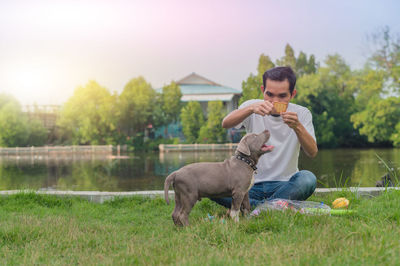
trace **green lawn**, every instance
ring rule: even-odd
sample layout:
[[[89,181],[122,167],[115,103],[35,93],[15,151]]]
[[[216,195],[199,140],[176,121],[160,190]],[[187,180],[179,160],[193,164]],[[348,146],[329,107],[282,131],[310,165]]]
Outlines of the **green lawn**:
[[[220,217],[226,212],[223,208],[206,199],[195,205],[190,217],[191,226],[184,228],[175,228],[171,218],[173,204],[167,205],[162,198],[151,199],[139,197],[119,199],[101,204],[92,203],[76,198],[59,198],[52,196],[29,194],[20,194],[0,198],[0,264],[142,264],[232,265],[295,264],[353,265],[398,264],[400,260],[400,191],[392,191],[375,198],[356,198],[354,194],[343,192],[323,198],[310,198],[314,201],[323,201],[329,205],[335,197],[346,196],[351,202],[350,208],[356,213],[346,216],[309,216],[297,213],[275,211],[262,214],[258,217],[247,219],[242,217],[239,223],[228,221],[222,222],[217,218],[211,222],[206,219],[208,213]]]

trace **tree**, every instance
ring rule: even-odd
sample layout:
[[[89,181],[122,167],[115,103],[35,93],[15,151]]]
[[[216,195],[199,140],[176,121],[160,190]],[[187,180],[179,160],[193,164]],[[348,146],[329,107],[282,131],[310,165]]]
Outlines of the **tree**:
[[[225,142],[226,136],[226,130],[222,126],[222,121],[226,114],[222,101],[212,101],[208,103],[208,118],[205,124],[201,127],[198,139],[200,143],[221,143]]]
[[[261,91],[261,86],[263,85],[262,81],[262,77],[266,70],[267,70],[276,66],[274,64],[268,55],[261,54],[258,62],[257,71],[257,75],[250,74],[246,81],[242,81],[242,96],[240,99],[239,104],[243,103],[245,101],[250,99],[254,99],[263,98],[263,95]]]
[[[311,74],[316,73],[318,66],[318,65],[315,60],[315,56],[314,55],[310,55],[308,62],[305,69],[305,73],[307,74]]]
[[[292,47],[288,44],[286,44],[285,49],[285,55],[280,59],[282,60],[277,60],[277,65],[282,66],[290,66],[295,72],[296,70],[296,60],[294,51]]]
[[[29,135],[27,124],[27,118],[23,115],[21,107],[19,103],[12,97],[5,95],[1,95],[0,98],[0,146],[7,147],[11,147],[26,146]]]
[[[0,94],[0,146],[16,147],[19,146],[40,146],[45,144],[47,140],[47,129],[42,124],[40,120],[34,119],[28,119],[27,114],[23,112],[20,103],[13,97],[9,95]]]
[[[297,77],[303,76],[303,75],[307,73],[308,62],[307,61],[307,57],[305,53],[301,51],[296,61],[296,70]]]
[[[29,135],[27,142],[29,146],[42,146],[46,144],[48,133],[47,129],[42,125],[41,121],[40,121],[36,119],[32,119],[34,120],[29,120],[27,124]]]
[[[343,58],[338,54],[333,54],[335,55],[328,55],[325,60],[324,62],[326,66],[325,70],[326,69],[329,70],[330,77],[340,79],[340,81],[346,80],[351,75],[351,71],[350,68]]]
[[[319,145],[323,147],[333,147],[337,146],[337,142],[334,131],[335,119],[330,112],[330,105],[333,100],[330,100],[329,91],[324,89],[321,80],[321,76],[318,74],[314,74],[310,75],[305,75],[299,79],[296,86],[298,92],[293,102],[306,107],[310,110],[313,116],[313,122],[315,130],[315,134]]]
[[[317,67],[317,65],[315,61],[315,57],[314,55],[310,55],[309,59],[307,61],[307,56],[304,52],[300,51],[298,58],[296,60],[296,64],[295,71],[296,69],[297,78],[298,78],[306,74],[311,74],[316,73]]]
[[[385,73],[381,70],[374,70],[370,68],[366,67],[362,70],[354,72],[351,79],[347,83],[349,88],[353,93],[355,97],[356,111],[361,111],[365,109],[369,101],[375,101],[378,99],[380,99],[384,89],[384,79]]]
[[[170,123],[174,123],[178,121],[182,105],[181,99],[182,95],[179,85],[173,81],[168,85],[164,86],[162,89],[162,93],[157,93],[156,97],[153,104],[151,124],[155,127],[165,126],[164,131],[164,137],[168,137],[168,126]]]
[[[395,147],[400,147],[400,122],[398,122],[395,127],[395,129],[390,138],[390,142],[391,140],[393,144]]]
[[[371,41],[376,48],[372,55],[369,59],[369,61],[376,69],[385,71],[388,84],[387,85],[388,89],[392,90],[392,93],[400,93],[400,36],[393,37],[390,32],[390,27],[385,27],[377,32],[371,35]]]
[[[179,116],[181,108],[182,108],[181,99],[182,95],[181,90],[178,84],[174,82],[171,82],[170,84],[163,87],[162,92],[162,108],[165,116],[166,124],[168,124],[172,122],[175,122]]]
[[[119,125],[121,130],[128,136],[135,136],[138,132],[142,133],[148,125],[152,118],[154,105],[155,105],[156,93],[149,83],[142,77],[138,77],[131,80],[127,83],[119,97],[119,105],[121,112],[121,116]]]
[[[199,102],[192,101],[189,102],[182,108],[180,116],[182,125],[182,130],[185,137],[187,143],[194,143],[198,140],[200,128],[204,125],[204,119],[203,112],[201,106]]]
[[[246,101],[252,99],[259,99],[263,97],[262,90],[261,92],[262,81],[262,77],[261,80],[258,76],[254,76],[253,74],[250,74],[246,81],[242,81],[242,96],[239,101],[239,105]]]
[[[351,71],[349,67],[339,55],[328,56],[325,62],[326,66],[319,69],[317,73],[313,74],[307,74],[299,78],[297,84],[297,89],[298,93],[294,102],[307,107],[311,110],[317,138],[319,146],[324,147],[350,146],[355,145],[354,140],[358,140],[357,133],[353,128],[350,118],[355,109],[353,91],[347,84],[349,79],[351,79]]]
[[[355,128],[359,128],[360,133],[367,136],[369,142],[386,142],[392,139],[397,145],[397,137],[399,133],[398,129],[400,121],[400,98],[396,97],[390,97],[386,99],[377,99],[374,101],[369,101],[366,109],[361,112],[354,114],[351,118]]]
[[[349,84],[354,90],[356,97],[356,111],[351,117],[354,128],[358,129],[361,134],[367,137],[369,142],[392,143],[396,146],[400,145],[399,131],[400,127],[399,110],[399,105],[400,99],[398,96],[400,92],[399,74],[400,66],[400,38],[395,39],[391,36],[389,27],[385,27],[377,33],[373,34],[371,39],[376,48],[363,70],[358,72]],[[397,98],[392,96],[397,94]]]
[[[163,105],[163,97],[162,93],[156,93],[156,95],[152,103],[153,106],[152,111],[151,117],[149,121],[148,122],[155,128],[169,124],[167,122],[167,117],[164,110]]]
[[[257,76],[262,79],[262,77],[265,72],[266,71],[274,67],[275,67],[275,65],[272,61],[268,55],[261,54],[258,62],[257,71]]]
[[[119,114],[116,108],[116,95],[111,95],[109,91],[94,81],[90,81],[85,87],[79,87],[74,91],[74,95],[69,99],[62,109],[58,123],[64,132],[66,138],[71,140],[73,144],[113,144],[115,141],[115,133]]]
[[[313,122],[315,126],[315,134],[319,145],[324,147],[331,148],[338,146],[338,142],[335,135],[335,131],[334,129],[336,122],[334,117],[329,116],[327,111],[323,111],[322,114],[315,115],[313,119]]]
[[[15,104],[16,105],[20,105],[18,101],[13,96],[6,94],[0,94],[0,109],[2,108],[7,104],[11,103],[11,102]]]

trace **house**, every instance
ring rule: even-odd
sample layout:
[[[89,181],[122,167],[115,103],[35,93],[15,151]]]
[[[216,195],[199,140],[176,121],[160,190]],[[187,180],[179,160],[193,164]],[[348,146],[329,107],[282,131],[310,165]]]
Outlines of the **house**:
[[[204,114],[207,116],[207,110],[208,102],[213,101],[222,101],[227,113],[228,113],[238,108],[238,103],[241,96],[241,90],[221,85],[197,74],[194,72],[176,82],[180,87],[182,95],[181,101],[184,102],[196,101],[200,103]],[[183,138],[180,124],[176,123],[170,125],[166,128],[157,129],[154,136],[159,137],[165,137],[165,131],[169,137],[176,137]],[[158,89],[160,93],[163,89]]]
[[[207,110],[207,105],[209,101],[222,101],[228,113],[238,108],[238,102],[241,95],[241,91],[240,90],[221,85],[208,79],[201,76],[195,73],[189,75],[176,82],[180,87],[182,94],[181,102],[197,101],[200,102],[204,113],[206,114]]]

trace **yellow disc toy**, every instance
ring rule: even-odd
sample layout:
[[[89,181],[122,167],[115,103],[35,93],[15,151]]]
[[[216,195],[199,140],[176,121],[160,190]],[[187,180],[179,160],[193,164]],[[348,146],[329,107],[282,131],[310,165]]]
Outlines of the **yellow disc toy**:
[[[343,197],[335,199],[332,203],[332,207],[335,209],[342,208],[347,208],[349,205],[349,200]]]

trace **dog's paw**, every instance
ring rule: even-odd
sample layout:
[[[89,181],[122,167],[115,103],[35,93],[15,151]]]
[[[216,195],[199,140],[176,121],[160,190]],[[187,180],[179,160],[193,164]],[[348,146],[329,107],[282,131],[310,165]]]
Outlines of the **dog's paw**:
[[[231,210],[230,212],[230,216],[235,222],[239,222],[239,215],[240,211],[238,210]]]

